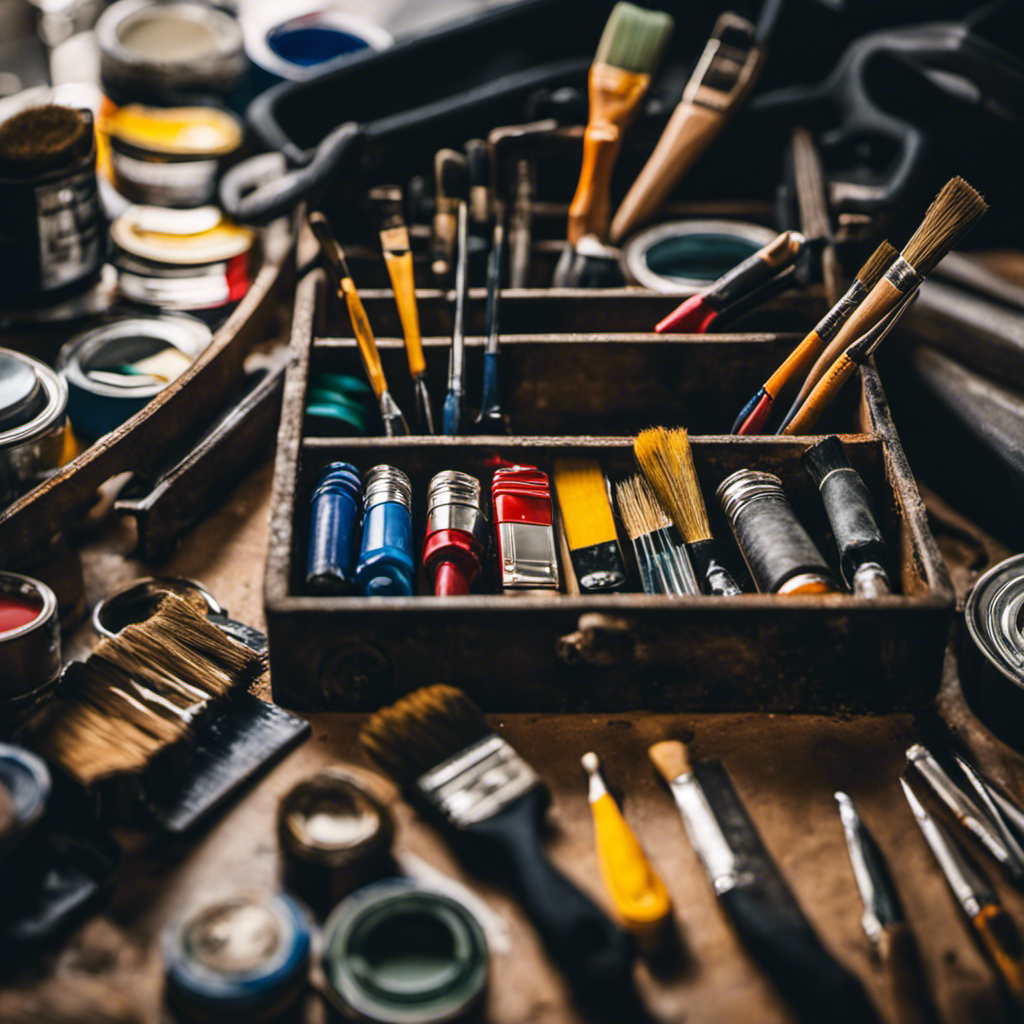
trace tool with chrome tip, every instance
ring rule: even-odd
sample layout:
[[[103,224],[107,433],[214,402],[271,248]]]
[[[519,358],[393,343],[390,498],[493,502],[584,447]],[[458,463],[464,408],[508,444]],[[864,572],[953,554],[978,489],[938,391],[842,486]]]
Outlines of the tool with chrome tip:
[[[916,941],[906,921],[889,872],[875,841],[862,822],[851,798],[845,792],[835,792],[854,875],[864,906],[861,922],[881,965],[895,1024],[939,1024],[940,1019],[928,986]]]
[[[473,854],[484,864],[499,862],[547,947],[580,998],[600,1003],[632,990],[633,943],[630,937],[550,863],[543,850],[540,828],[550,793],[538,775],[506,741],[493,732],[477,707],[461,690],[438,684],[415,691],[373,715],[360,732],[360,742],[367,755],[412,798],[446,823],[465,854]]]
[[[505,230],[502,211],[499,206],[493,230],[492,247],[488,264],[486,320],[487,339],[484,354],[482,388],[480,409],[474,425],[479,432],[508,434],[509,430],[508,420],[501,410],[500,375],[500,336],[499,332],[500,316],[501,282],[505,240]]]
[[[988,208],[981,196],[962,178],[954,177],[942,189],[929,207],[920,225],[902,251],[821,352],[811,368],[778,432],[783,433],[819,381],[855,340],[871,329],[922,283],[940,261],[969,231]]]
[[[1009,878],[1017,884],[1024,884],[1024,859],[1018,860],[1012,850],[1008,848],[996,825],[976,803],[950,776],[945,769],[929,750],[920,744],[914,744],[906,751],[909,764],[914,767],[937,797],[1000,866]]]
[[[756,83],[765,59],[765,51],[756,38],[754,25],[733,12],[724,12],[720,16],[679,102],[646,163],[612,219],[610,239],[617,244],[654,216],[682,178],[723,130],[730,116],[744,101]]]
[[[307,220],[318,241],[332,285],[339,296],[345,300],[368,380],[377,399],[387,436],[405,436],[409,434],[409,428],[401,411],[389,391],[373,332],[357,290],[349,272],[343,251],[323,214],[314,211]]]
[[[482,570],[487,543],[488,527],[487,519],[481,509],[479,480],[468,474],[455,471],[444,471],[435,475],[430,482],[427,497],[427,523],[423,551],[423,563],[437,596],[450,596],[468,594],[474,581]]]
[[[805,376],[813,362],[842,326],[853,311],[866,296],[900,253],[889,243],[884,240],[860,270],[844,295],[790,354],[741,411],[733,425],[730,433],[743,435],[762,434],[776,399],[788,388]]]
[[[818,488],[839,550],[841,571],[844,580],[857,597],[876,597],[891,593],[892,587],[886,567],[891,561],[889,551],[874,515],[870,495],[861,476],[851,465],[841,441],[835,436],[830,436],[810,447],[802,456],[802,461]]]
[[[1015,923],[1003,907],[989,884],[969,862],[948,831],[930,816],[902,775],[900,783],[918,825],[957,901],[973,926],[981,945],[1018,1008],[1018,1012],[1024,1011],[1024,942]]]
[[[496,470],[492,480],[491,494],[502,587],[506,591],[524,592],[558,590],[560,583],[549,480],[547,475],[535,467],[515,466]]]
[[[457,217],[457,245],[455,291],[455,306],[448,375],[448,388],[442,412],[443,421],[442,425],[443,433],[450,436],[461,434],[463,413],[465,366],[465,328],[469,286],[468,281],[468,208],[466,202],[459,202]]]
[[[380,236],[382,249],[402,327],[410,373],[414,384],[417,429],[420,434],[435,434],[430,398],[426,384],[426,364],[423,350],[415,287],[414,266],[409,234],[402,212],[402,190],[396,186],[382,186],[370,190],[369,198],[378,204],[380,212]]]
[[[715,596],[734,596],[743,592],[721,562],[717,543],[712,536],[703,497],[697,477],[688,435],[683,429],[669,431],[664,428],[651,428],[640,433],[634,441],[634,456],[647,481],[683,539],[696,576],[704,593]]]
[[[654,326],[657,333],[706,333],[717,319],[733,305],[767,284],[794,264],[807,243],[807,239],[797,231],[786,231],[733,268],[703,291],[690,297]]]
[[[958,766],[977,793],[984,811],[995,826],[998,835],[1010,856],[1011,861],[1024,869],[1024,852],[1017,834],[1008,822],[1008,817],[995,792],[966,759],[954,752],[953,756]]]
[[[703,865],[720,904],[747,952],[767,973],[778,990],[803,1020],[827,1024],[876,1024],[880,1020],[857,978],[828,954],[768,854],[725,770],[716,762],[691,763],[686,745],[677,741],[664,741],[649,747],[649,758],[668,786],[681,815],[688,836]]]
[[[602,878],[621,921],[641,942],[655,943],[671,917],[671,901],[664,884],[650,863],[634,833],[626,822],[616,801],[607,789],[598,755],[588,751],[580,760],[588,781],[588,797],[594,824],[596,845]]]

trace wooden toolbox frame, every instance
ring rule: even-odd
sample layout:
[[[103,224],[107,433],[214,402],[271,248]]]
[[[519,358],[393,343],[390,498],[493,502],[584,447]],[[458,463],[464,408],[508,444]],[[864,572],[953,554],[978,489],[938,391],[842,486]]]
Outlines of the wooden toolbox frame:
[[[949,578],[928,527],[925,510],[899,443],[877,372],[868,366],[822,423],[842,435],[851,459],[867,480],[892,549],[899,594],[871,601],[851,596],[795,597],[749,594],[734,598],[649,596],[641,593],[531,597],[489,593],[456,598],[315,596],[303,587],[311,491],[327,462],[349,460],[362,471],[382,462],[397,465],[412,477],[414,529],[422,544],[427,482],[436,471],[456,468],[479,476],[487,490],[496,459],[550,467],[556,454],[591,454],[614,480],[634,471],[630,433],[650,423],[688,426],[713,526],[733,570],[743,563],[713,496],[716,485],[730,472],[747,466],[779,473],[798,514],[833,564],[837,560],[820,500],[799,459],[811,437],[735,437],[724,434],[736,410],[802,335],[802,331],[664,337],[644,332],[679,299],[642,291],[503,290],[502,354],[509,413],[520,432],[510,437],[310,437],[306,432],[304,405],[310,370],[360,371],[347,317],[316,269],[299,284],[293,322],[293,363],[288,370],[276,462],[265,594],[274,700],[301,709],[361,710],[378,707],[417,687],[441,681],[465,688],[491,711],[717,711],[882,712],[923,707],[936,695],[954,599]],[[404,409],[413,409],[404,352],[391,293],[383,290],[363,293],[394,394]],[[439,411],[445,388],[451,295],[426,289],[419,294],[432,398]],[[468,312],[467,387],[470,405],[478,389],[484,292],[473,288]],[[804,297],[778,301],[746,322],[807,324],[815,322]],[[419,594],[430,594],[421,571]],[[607,333],[582,333],[585,323]]]

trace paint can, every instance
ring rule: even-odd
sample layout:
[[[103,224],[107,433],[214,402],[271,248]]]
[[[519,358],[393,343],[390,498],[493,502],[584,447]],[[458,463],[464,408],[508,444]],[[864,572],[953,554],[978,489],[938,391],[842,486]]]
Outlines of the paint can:
[[[0,572],[0,727],[10,727],[26,711],[47,696],[56,684],[61,672],[61,640],[57,598],[50,587],[38,580],[16,573]]]
[[[322,64],[349,55],[354,55],[368,50],[381,51],[391,46],[394,40],[389,32],[374,22],[317,0],[284,0],[264,2],[248,4],[241,14],[241,21],[246,53],[253,66],[255,92],[283,80],[293,81],[305,79],[317,74]]]
[[[0,123],[0,249],[4,252],[3,272],[0,276],[0,306],[25,307],[47,304],[89,287],[99,274],[106,254],[105,225],[96,180],[96,142],[91,112],[52,104],[25,109]]]
[[[225,98],[239,87],[245,68],[241,32],[234,18],[214,7],[185,0],[155,3],[150,0],[120,0],[105,11],[95,26],[101,54],[101,79],[104,95],[99,125],[107,145],[104,165],[117,190],[134,202],[173,207],[197,207],[215,200],[218,177],[227,162],[242,146],[244,131],[240,118],[224,107]]]
[[[201,904],[188,911],[165,931],[162,944],[164,958],[167,1000],[184,1019],[195,1024],[263,1024],[286,1020],[306,990],[312,942],[312,927],[306,910],[284,894],[245,892]]]
[[[57,369],[66,382],[68,391],[68,415],[75,432],[85,438],[95,439],[112,431],[141,409],[191,365],[212,341],[212,332],[208,326],[195,318],[179,314],[140,316],[121,319],[89,330],[71,339],[59,352]]]
[[[48,473],[60,465],[64,453],[68,396],[66,384],[52,369],[32,357],[7,349],[0,349],[0,510],[4,509]]]
[[[277,821],[286,885],[316,910],[327,912],[352,891],[395,871],[390,856],[395,827],[393,818],[382,798],[370,789],[370,775],[339,766],[321,772],[297,784],[281,799]]]
[[[251,263],[255,234],[251,229],[234,224],[217,207],[207,206],[186,210],[141,205],[132,207],[115,220],[111,228],[112,263],[117,269],[119,294],[129,301],[166,310],[189,312],[226,309],[244,297],[251,283]]]
[[[6,864],[16,853],[25,851],[29,841],[44,817],[51,788],[51,778],[44,762],[34,754],[18,746],[0,743],[0,865]]]
[[[168,594],[172,594],[187,602],[201,614],[221,616],[227,614],[214,596],[200,582],[180,577],[144,577],[132,581],[108,595],[95,606],[92,619],[94,630],[102,637],[112,637],[129,625],[144,622],[154,615],[162,599]]]
[[[475,917],[463,904],[423,884],[407,879],[393,879],[360,889],[336,907],[324,927],[322,963],[326,996],[333,1007],[349,1021],[352,1017],[381,1024],[435,1024],[464,1016],[482,1000],[488,980],[488,950],[484,932]]]
[[[1024,750],[1024,555],[1017,554],[992,567],[979,578],[965,600],[963,618],[959,631],[958,659],[961,687],[970,708],[996,735],[1019,750]]]
[[[642,231],[630,238],[622,247],[620,261],[626,281],[663,293],[695,294],[711,284],[728,271],[777,237],[778,232],[760,225],[732,220],[694,220],[662,223]]]

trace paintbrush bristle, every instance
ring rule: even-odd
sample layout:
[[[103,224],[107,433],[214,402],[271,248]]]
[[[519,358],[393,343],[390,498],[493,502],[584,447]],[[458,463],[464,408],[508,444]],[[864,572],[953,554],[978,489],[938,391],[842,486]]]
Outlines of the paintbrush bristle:
[[[166,595],[152,617],[100,642],[86,661],[70,663],[63,673],[55,700],[27,727],[34,747],[85,785],[118,773],[134,773],[143,770],[159,752],[186,737],[196,716],[211,700],[248,687],[265,671],[265,658],[229,637],[176,595]]]
[[[597,460],[585,459],[560,458],[555,460],[553,477],[567,542],[571,551],[615,541],[617,536],[605,478]]]
[[[961,177],[954,177],[942,189],[929,207],[921,224],[903,250],[903,256],[921,276],[927,276],[942,259],[967,233],[988,208],[983,198]]]
[[[856,276],[866,290],[870,291],[893,262],[899,255],[899,251],[887,241],[883,241],[858,271]]]
[[[649,759],[667,783],[671,783],[676,777],[691,772],[691,766],[686,745],[676,740],[661,741],[651,746],[648,751]]]
[[[462,690],[440,684],[417,690],[371,716],[360,731],[360,743],[370,758],[401,787],[408,787],[433,768],[492,732],[475,703]]]
[[[666,12],[647,10],[625,2],[620,2],[615,5],[604,28],[593,63],[610,65],[631,72],[641,74],[653,74],[674,27],[674,19]]]
[[[667,512],[686,543],[692,543],[712,538],[705,504],[695,470],[689,438],[685,429],[651,428],[640,433],[634,441],[634,454],[641,469],[661,505]]]
[[[658,503],[656,497],[644,478],[638,475],[619,482],[616,486],[617,505],[628,535],[634,541],[641,537],[671,526],[671,520]]]
[[[805,467],[819,489],[822,482],[831,472],[841,469],[850,469],[851,465],[841,442],[835,435],[826,438],[807,449],[802,458]]]

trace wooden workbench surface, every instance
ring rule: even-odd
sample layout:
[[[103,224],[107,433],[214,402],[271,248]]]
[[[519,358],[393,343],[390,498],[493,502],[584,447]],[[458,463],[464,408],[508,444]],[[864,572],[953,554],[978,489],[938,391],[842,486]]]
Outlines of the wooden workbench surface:
[[[922,724],[907,716],[831,719],[813,716],[628,714],[611,716],[508,715],[491,722],[542,774],[553,790],[550,851],[562,869],[597,899],[603,901],[579,756],[590,748],[601,754],[610,782],[624,797],[624,811],[673,895],[683,955],[655,972],[641,965],[640,989],[655,1021],[694,1024],[784,1024],[793,1020],[753,963],[741,951],[718,907],[672,802],[648,764],[645,749],[656,740],[672,737],[691,739],[695,755],[722,759],[770,850],[829,950],[857,973],[887,1016],[879,977],[860,923],[861,908],[834,802],[836,788],[850,792],[888,859],[945,1019],[950,1023],[1003,1020],[994,980],[917,829],[897,784],[907,745],[921,735]],[[0,995],[0,1021],[48,994],[78,1008],[68,1021],[92,1024],[83,1003],[91,999],[126,1007],[121,1015],[95,1017],[96,1021],[164,1021],[158,937],[166,922],[193,899],[278,883],[279,862],[274,823],[277,800],[294,782],[323,766],[343,760],[366,766],[355,740],[362,716],[324,713],[311,716],[314,735],[225,812],[208,831],[186,843],[129,852],[114,899],[57,953]],[[84,554],[89,603],[128,578],[155,570],[201,579],[237,619],[260,625],[270,479],[269,464],[252,475],[161,567],[144,566],[125,557],[132,540],[123,527],[108,527],[88,541]],[[473,886],[511,930],[511,952],[495,954],[486,1020],[500,1024],[551,1024],[579,1019],[525,920],[501,891],[466,877],[435,833],[395,796],[399,849]],[[962,708],[951,662],[939,707],[946,722],[965,735],[982,768],[1017,794],[1024,792],[1024,761],[989,736]],[[986,540],[975,541],[959,530],[944,545],[960,592],[980,562],[1006,554]],[[1024,897],[1007,888],[985,860],[982,865],[1017,919],[1024,922]],[[324,1020],[324,1006],[312,995],[307,1003],[307,1024]],[[46,1011],[35,1020],[58,1024],[52,1011]]]

